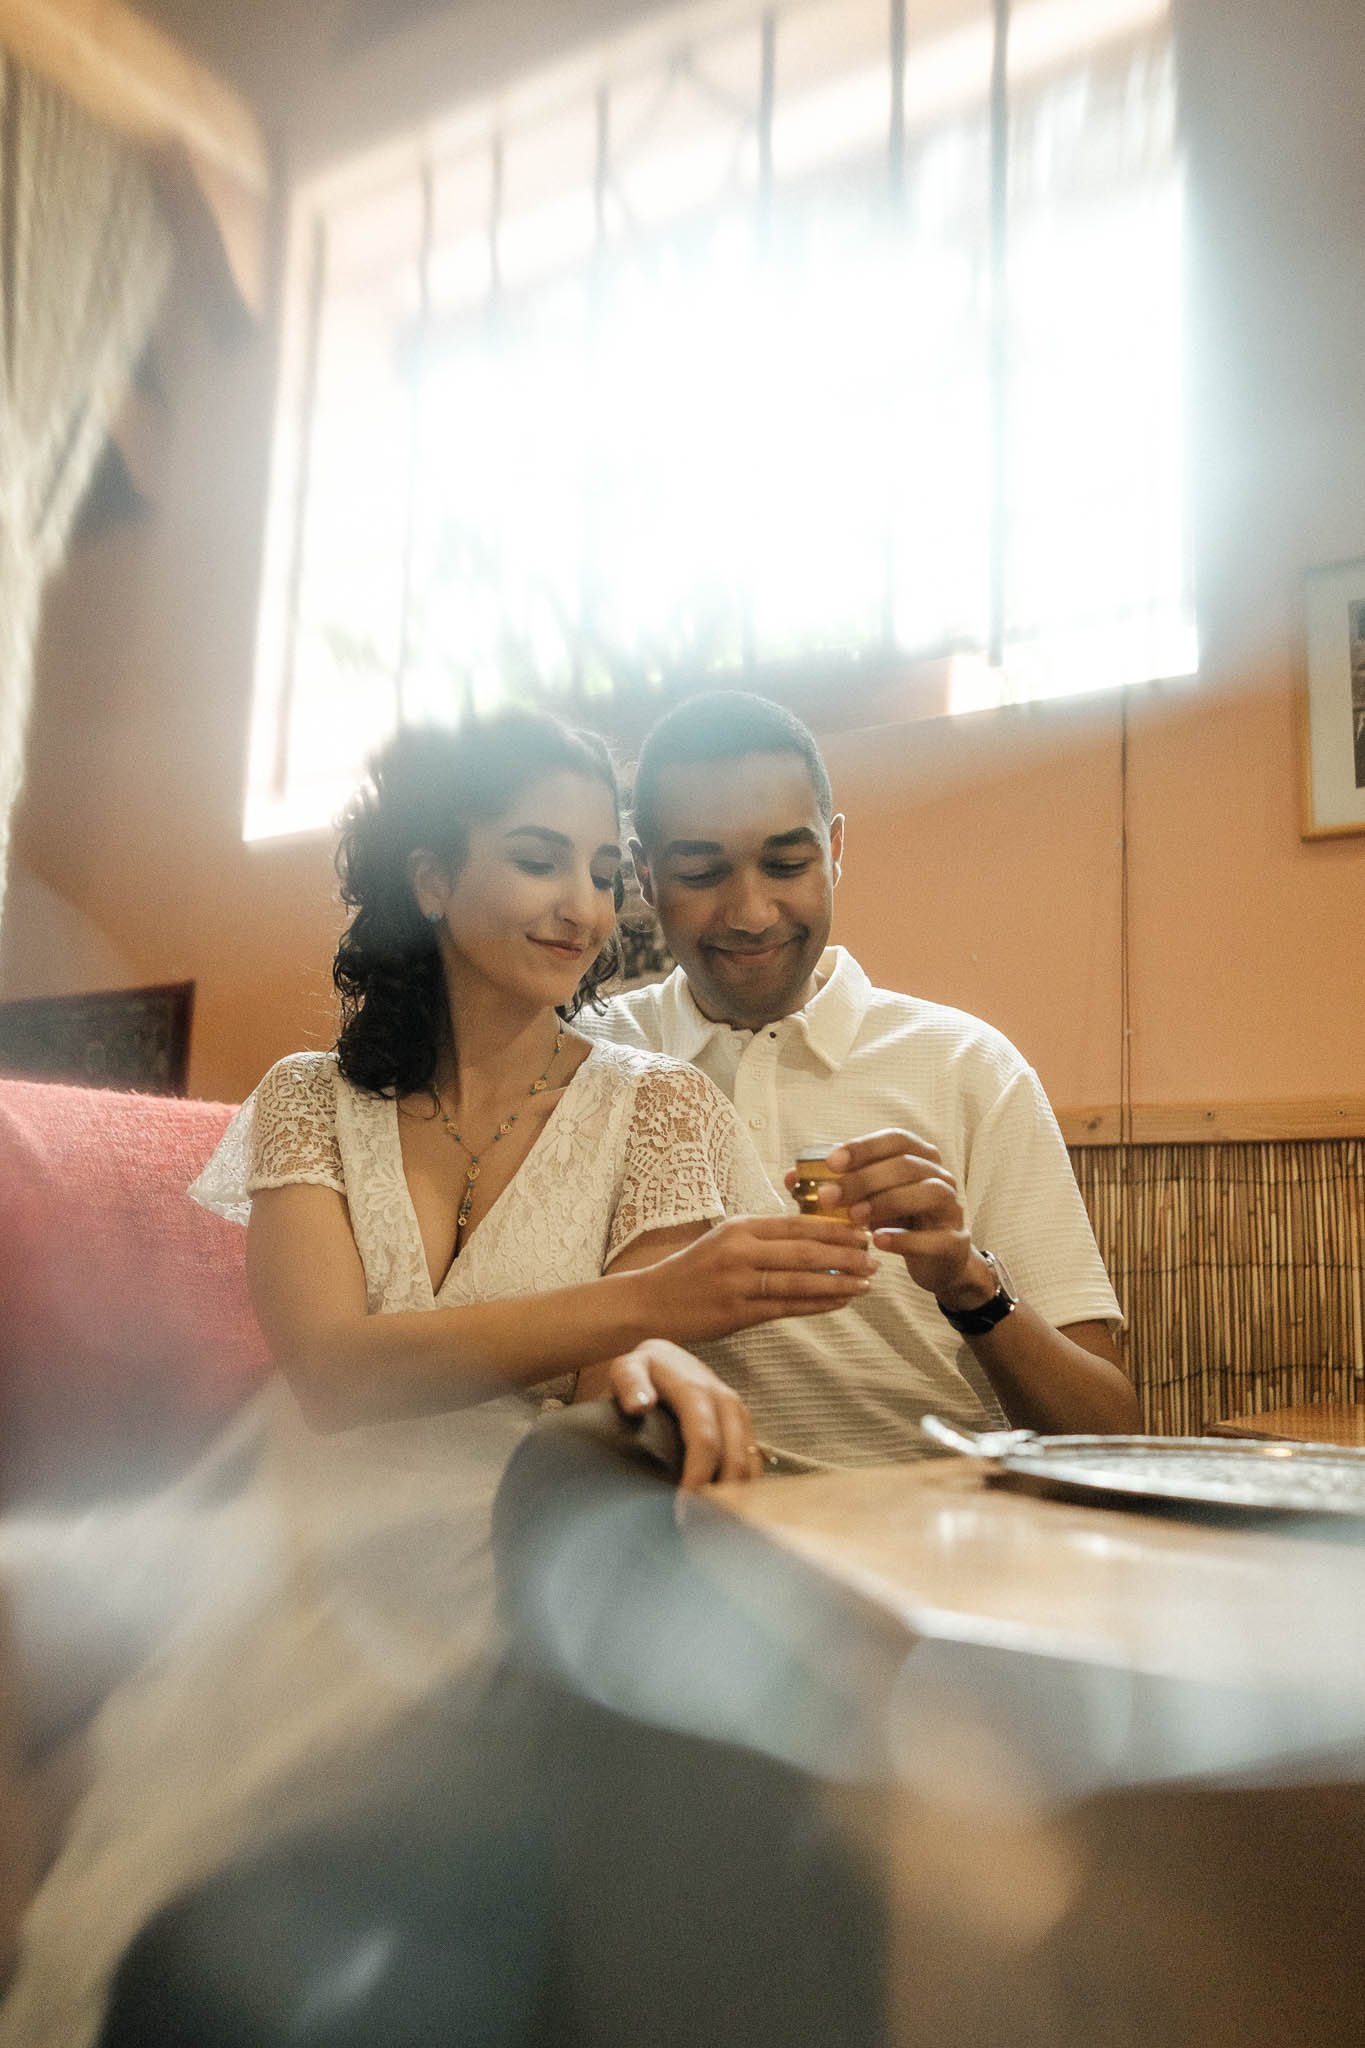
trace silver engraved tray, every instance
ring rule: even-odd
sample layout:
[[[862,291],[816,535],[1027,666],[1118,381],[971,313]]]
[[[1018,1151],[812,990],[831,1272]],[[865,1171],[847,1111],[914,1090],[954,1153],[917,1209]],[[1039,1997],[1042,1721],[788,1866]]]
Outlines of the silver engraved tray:
[[[973,1435],[927,1414],[920,1424],[926,1436],[942,1446],[991,1464],[996,1474],[1067,1496],[1128,1495],[1147,1501],[1253,1510],[1365,1517],[1365,1450],[1326,1445],[1212,1438],[1108,1435],[1041,1436],[1027,1430],[997,1431]]]

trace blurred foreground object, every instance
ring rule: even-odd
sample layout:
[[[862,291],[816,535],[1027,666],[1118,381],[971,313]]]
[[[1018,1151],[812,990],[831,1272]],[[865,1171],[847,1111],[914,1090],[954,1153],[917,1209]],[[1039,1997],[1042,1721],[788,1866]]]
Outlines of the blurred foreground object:
[[[376,1747],[355,1810],[205,1884],[153,1922],[125,1961],[102,2048],[360,2048],[457,2039],[488,2048],[875,2048],[1344,2048],[1360,2038],[1360,1958],[1365,1937],[1365,1713],[1351,1628],[1337,1658],[1326,1645],[1359,1592],[1359,1541],[1087,1508],[996,1492],[957,1464],[765,1482],[682,1503],[658,1478],[673,1458],[666,1417],[638,1429],[583,1408],[533,1432],[509,1465],[495,1514],[502,1597],[517,1653],[489,1695],[454,1697],[400,1742]]]
[[[828,1810],[814,1756],[835,1767],[859,1732],[829,1711],[841,1687],[807,1661],[828,1603],[812,1579],[806,1637],[789,1630],[795,1590],[782,1566],[764,1573],[775,1600],[766,1626],[686,1558],[676,1516],[677,1439],[666,1416],[654,1413],[637,1430],[603,1404],[568,1411],[534,1433],[514,1456],[498,1500],[496,1530],[503,1598],[516,1642],[512,1659],[486,1697],[453,1692],[402,1739],[376,1746],[355,1810],[214,1878],[159,1916],[132,1949],[116,1982],[102,2048],[268,2048],[302,2040],[332,2048],[464,2041],[482,2048],[815,2048],[871,2048],[883,2038],[881,1919],[862,1851]]]

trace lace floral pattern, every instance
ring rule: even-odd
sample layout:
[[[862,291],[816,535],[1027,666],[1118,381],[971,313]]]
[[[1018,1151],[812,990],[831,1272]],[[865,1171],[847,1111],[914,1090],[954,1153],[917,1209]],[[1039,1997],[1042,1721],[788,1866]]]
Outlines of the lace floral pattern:
[[[336,1094],[339,1078],[334,1055],[316,1052],[296,1054],[272,1066],[229,1126],[220,1144],[189,1192],[200,1204],[244,1225],[250,1212],[250,1194],[259,1190],[301,1182],[323,1185],[345,1194],[346,1184],[337,1133]]]
[[[697,1070],[658,1055],[598,1042],[575,1076],[517,1174],[470,1236],[439,1289],[433,1294],[416,1218],[404,1178],[395,1103],[360,1092],[341,1077],[332,1054],[297,1054],[273,1067],[239,1113],[191,1192],[205,1205],[244,1222],[253,1192],[298,1181],[331,1187],[346,1195],[373,1313],[496,1299],[576,1284],[598,1276],[625,1247],[644,1233],[734,1213],[773,1213],[780,1206],[728,1100]]]
[[[635,1089],[622,1179],[608,1238],[606,1264],[638,1236],[705,1215],[712,1218],[739,1213],[768,1213],[781,1207],[739,1124],[732,1106],[711,1081],[694,1068],[670,1063],[639,1074]]]

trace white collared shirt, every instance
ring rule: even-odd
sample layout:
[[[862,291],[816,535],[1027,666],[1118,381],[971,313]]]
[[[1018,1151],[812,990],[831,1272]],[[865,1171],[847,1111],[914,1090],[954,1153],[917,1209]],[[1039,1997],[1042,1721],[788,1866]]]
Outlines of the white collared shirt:
[[[667,1053],[695,1064],[731,1097],[775,1189],[788,1201],[782,1179],[800,1147],[833,1145],[887,1127],[903,1128],[936,1145],[961,1190],[975,1244],[1000,1253],[1022,1298],[1056,1327],[1096,1319],[1122,1322],[1054,1116],[1033,1070],[998,1031],[965,1013],[873,987],[852,956],[835,946],[821,956],[818,993],[802,1010],[751,1033],[705,1018],[679,968],[666,981],[616,997],[601,1018],[586,1012],[577,1022],[589,1033]],[[968,1429],[997,1426],[1005,1419],[980,1365],[897,1255],[879,1255],[880,1268],[869,1296],[830,1317],[791,1319],[698,1348],[749,1402],[761,1444],[789,1468],[860,1465],[920,1455],[926,1450],[918,1419],[931,1410]]]

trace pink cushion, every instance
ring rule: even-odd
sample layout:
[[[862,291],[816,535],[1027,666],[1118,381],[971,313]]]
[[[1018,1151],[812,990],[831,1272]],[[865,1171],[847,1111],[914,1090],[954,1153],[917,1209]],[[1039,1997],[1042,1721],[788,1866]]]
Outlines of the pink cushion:
[[[185,1192],[233,1114],[228,1105],[0,1079],[0,1478],[7,1500],[70,1498],[155,1484],[182,1466],[261,1379],[269,1362],[245,1289],[245,1231],[201,1210]]]

